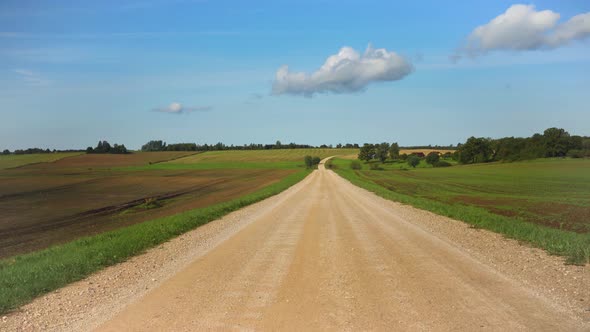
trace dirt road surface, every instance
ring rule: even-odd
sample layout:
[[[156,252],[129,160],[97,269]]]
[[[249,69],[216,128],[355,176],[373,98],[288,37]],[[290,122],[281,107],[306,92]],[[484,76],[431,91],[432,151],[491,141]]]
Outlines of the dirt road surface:
[[[588,311],[590,280],[588,267],[565,266],[561,258],[547,256],[540,250],[528,248],[489,232],[472,229],[459,222],[382,199],[351,184],[320,165],[320,169],[292,188],[268,200],[205,226],[138,257],[35,301],[6,319],[5,326],[16,329],[130,331],[259,330],[361,330],[414,331],[483,330],[590,331]],[[106,291],[88,294],[88,289],[95,289],[100,284]],[[166,262],[154,263],[168,256]]]

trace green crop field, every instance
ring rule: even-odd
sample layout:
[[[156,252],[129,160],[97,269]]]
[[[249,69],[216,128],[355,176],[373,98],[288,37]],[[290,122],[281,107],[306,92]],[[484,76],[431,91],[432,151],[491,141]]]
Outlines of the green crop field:
[[[166,170],[195,169],[274,169],[287,169],[300,168],[304,167],[303,158],[307,155],[323,158],[334,156],[344,157],[357,156],[359,149],[349,149],[312,148],[308,149],[256,150],[212,151],[193,155],[166,162],[156,164],[130,167],[124,169],[145,170],[155,169]]]
[[[339,149],[319,148],[313,149],[293,149],[271,150],[251,150],[229,151],[212,151],[179,159],[171,162],[180,164],[189,163],[237,163],[292,162],[301,163],[306,155],[315,156],[322,158],[338,155],[344,156],[349,155],[358,155],[358,149]]]
[[[47,153],[39,154],[5,155],[0,155],[0,169],[7,169],[32,164],[48,162],[53,162],[63,158],[68,157],[74,156],[82,154],[78,152],[65,152],[63,153]]]
[[[379,165],[383,170],[370,170],[368,164],[363,164],[363,169],[355,172],[349,168],[350,160],[338,159],[334,161],[335,171],[352,182],[373,191],[387,198],[409,204],[472,223],[479,227],[491,229],[521,240],[525,240],[558,254],[569,256],[571,262],[588,262],[590,254],[590,159],[545,159],[526,162],[483,164],[442,168],[429,168],[425,167],[410,169],[399,163]]]

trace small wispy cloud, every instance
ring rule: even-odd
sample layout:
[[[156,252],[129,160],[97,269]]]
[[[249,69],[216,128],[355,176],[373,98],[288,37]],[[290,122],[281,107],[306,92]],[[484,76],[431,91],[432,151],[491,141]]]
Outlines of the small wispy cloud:
[[[288,66],[280,67],[276,73],[272,89],[273,95],[289,94],[310,97],[318,93],[350,93],[362,91],[368,87],[371,83],[401,80],[413,71],[413,66],[409,61],[394,52],[383,49],[375,49],[370,44],[362,55],[351,47],[342,47],[338,53],[327,58],[324,64],[316,71],[312,73],[298,72],[290,72]]]
[[[155,112],[167,113],[172,114],[178,114],[194,112],[206,112],[212,110],[212,106],[196,106],[188,107],[190,106],[185,106],[177,102],[174,102],[169,105],[165,107],[160,107],[152,109]]]
[[[46,85],[50,83],[50,81],[44,78],[40,75],[31,70],[27,69],[13,69],[12,71],[18,75],[22,81],[23,81],[29,85],[37,86]]]
[[[484,55],[491,51],[499,50],[518,51],[525,51],[543,49],[554,49],[568,44],[577,40],[582,40],[590,37],[590,12],[577,15],[562,23],[558,23],[561,14],[548,10],[537,11],[534,5],[515,4],[511,6],[502,14],[496,17],[489,22],[474,29],[467,38],[464,45],[457,50],[450,58],[455,62],[465,56],[474,57]]]

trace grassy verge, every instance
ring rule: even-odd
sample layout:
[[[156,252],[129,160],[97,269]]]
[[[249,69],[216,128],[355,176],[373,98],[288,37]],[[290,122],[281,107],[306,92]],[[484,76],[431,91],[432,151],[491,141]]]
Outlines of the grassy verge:
[[[590,233],[582,234],[548,227],[505,216],[495,214],[479,207],[456,204],[449,204],[421,197],[403,194],[388,189],[360,175],[360,173],[349,168],[350,161],[342,160],[336,160],[332,163],[335,165],[334,171],[347,180],[384,198],[396,201],[452,218],[466,222],[478,228],[482,228],[496,232],[517,240],[526,242],[543,249],[552,254],[566,256],[569,264],[585,264],[590,262]]]
[[[13,257],[0,261],[0,313],[4,313],[28,302],[38,296],[83,278],[103,268],[123,261],[148,249],[215,219],[219,218],[231,212],[279,193],[298,182],[308,175],[309,171],[303,170],[290,175],[278,182],[251,194],[226,202],[138,224],[125,228],[88,237],[33,253]]]

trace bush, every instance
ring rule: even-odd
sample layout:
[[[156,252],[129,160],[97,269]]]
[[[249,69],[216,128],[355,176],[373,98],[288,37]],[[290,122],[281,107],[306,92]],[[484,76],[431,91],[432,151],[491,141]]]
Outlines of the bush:
[[[375,163],[371,163],[369,166],[371,171],[372,170],[383,170],[383,168],[379,166],[379,165]]]
[[[352,160],[350,164],[350,168],[354,170],[361,170],[362,168],[362,167],[361,163],[357,160]]]
[[[306,166],[307,169],[308,167],[308,169],[312,167],[313,164],[312,157],[308,155],[304,157],[304,161]]]
[[[321,159],[320,158],[316,156],[317,157],[313,157],[312,160],[312,165],[314,165],[314,166],[319,164],[321,161]]]
[[[438,152],[432,151],[434,152],[430,152],[426,157],[426,162],[431,165],[433,165],[440,161],[440,156]]]
[[[579,150],[575,149],[577,150],[569,150],[567,154],[567,157],[574,158],[579,158],[590,157],[590,150]]]
[[[412,167],[415,168],[420,162],[420,158],[414,155],[410,155],[407,159],[407,164]]]
[[[448,167],[452,166],[452,164],[448,162],[440,160],[433,164],[434,167]]]

